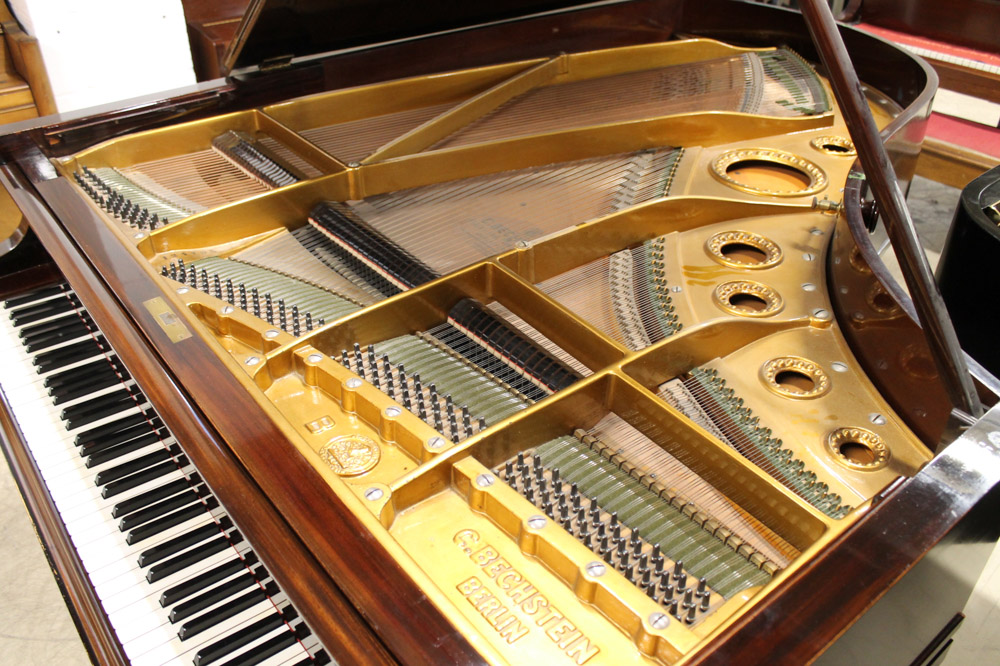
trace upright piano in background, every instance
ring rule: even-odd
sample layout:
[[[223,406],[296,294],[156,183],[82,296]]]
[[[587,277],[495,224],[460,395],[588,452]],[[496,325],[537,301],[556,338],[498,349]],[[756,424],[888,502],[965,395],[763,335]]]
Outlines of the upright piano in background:
[[[3,257],[4,343],[19,359],[2,371],[4,448],[92,656],[101,663],[634,663],[936,662],[946,650],[972,587],[996,539],[998,456],[993,412],[960,427],[906,295],[887,279],[866,229],[875,220],[851,140],[798,14],[743,2],[639,0],[568,9],[561,3],[522,2],[486,9],[454,3],[431,12],[412,3],[371,3],[350,12],[319,2],[252,3],[251,12],[270,35],[240,29],[226,80],[97,113],[11,127],[0,140],[10,248]],[[924,63],[877,39],[842,29],[901,179],[911,176],[936,78]],[[997,381],[973,364],[981,399],[992,405]]]

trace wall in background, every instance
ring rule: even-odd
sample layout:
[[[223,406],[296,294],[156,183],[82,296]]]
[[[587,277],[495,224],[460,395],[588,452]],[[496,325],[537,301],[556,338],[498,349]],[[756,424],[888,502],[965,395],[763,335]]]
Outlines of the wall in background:
[[[65,112],[193,84],[195,80],[181,0],[9,0],[10,8],[27,32],[38,39],[58,110]]]

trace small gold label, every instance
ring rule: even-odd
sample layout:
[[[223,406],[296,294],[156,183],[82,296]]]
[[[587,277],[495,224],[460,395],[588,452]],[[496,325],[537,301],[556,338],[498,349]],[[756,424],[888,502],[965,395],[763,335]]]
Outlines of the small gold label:
[[[368,471],[376,465],[380,458],[380,450],[376,442],[369,438],[359,435],[347,435],[334,438],[319,451],[320,456],[331,468],[337,474],[343,476],[355,476]]]
[[[332,418],[328,415],[324,415],[318,419],[305,424],[306,427],[311,433],[316,434],[323,432],[332,428],[335,424]]]
[[[143,304],[153,317],[155,321],[168,336],[171,341],[175,343],[191,337],[191,333],[183,322],[164,300],[162,297],[156,297],[143,302]]]

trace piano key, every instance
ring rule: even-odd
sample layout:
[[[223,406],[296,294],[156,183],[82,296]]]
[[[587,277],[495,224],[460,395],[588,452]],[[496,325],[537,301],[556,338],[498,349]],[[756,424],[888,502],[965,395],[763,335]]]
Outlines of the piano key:
[[[175,635],[169,641],[160,641],[158,637],[144,637],[123,646],[130,658],[133,666],[158,666],[162,664],[191,664],[200,644],[216,640],[246,625],[263,617],[274,610],[274,604],[266,598],[224,621],[208,626],[194,639],[183,641]]]
[[[147,582],[153,583],[191,566],[207,556],[230,548],[233,544],[233,539],[221,536],[207,542],[164,561],[152,565],[145,575]]]
[[[224,662],[223,666],[255,666],[262,663],[268,659],[276,656],[293,646],[298,644],[298,638],[292,631],[286,630],[261,643],[240,655],[228,661]]]
[[[165,484],[120,501],[114,504],[111,511],[111,516],[115,518],[123,517],[149,506],[153,503],[190,488],[190,484],[196,484],[200,482],[200,478],[195,472],[190,480],[182,479]]]
[[[104,486],[101,492],[101,496],[105,498],[111,498],[172,471],[178,467],[185,467],[188,463],[186,457],[180,456],[176,462],[172,461],[166,462],[146,469],[129,477],[112,482]]]
[[[62,284],[35,289],[24,294],[4,300],[3,305],[5,309],[9,310],[20,306],[26,304],[38,301],[53,296],[59,295],[70,291],[68,285],[61,283]]]
[[[139,413],[127,416],[118,418],[111,422],[101,426],[92,427],[84,431],[79,432],[74,438],[76,445],[85,447],[94,442],[102,441],[106,438],[110,437],[126,429],[152,422],[149,416]]]
[[[80,306],[79,300],[73,298],[71,299],[57,299],[34,305],[26,306],[10,313],[10,318],[15,327],[19,327],[42,320],[51,318],[52,316],[74,310]]]
[[[180,493],[173,495],[122,518],[118,522],[118,530],[125,532],[166,515],[171,512],[194,503],[200,504],[205,501],[208,493],[204,485],[194,489],[187,489]]]
[[[106,353],[110,352],[110,348],[101,336],[97,338],[89,338],[71,342],[53,349],[37,354],[32,360],[33,365],[37,368],[40,374],[57,371],[64,366],[77,361],[83,355],[92,354],[96,349]]]
[[[280,613],[275,612],[260,619],[229,635],[224,639],[205,646],[197,652],[193,661],[196,666],[208,666],[232,654],[236,651],[263,636],[285,626],[285,620]]]
[[[101,371],[72,382],[67,382],[57,387],[48,387],[46,392],[52,398],[55,405],[64,405],[85,396],[92,396],[102,389],[114,386],[119,386],[129,378],[121,373],[114,372],[110,368],[106,371]]]
[[[203,556],[195,561],[188,567],[177,571],[156,581],[150,582],[146,579],[143,569],[135,565],[117,577],[105,580],[100,585],[95,587],[106,609],[110,613],[140,602],[152,608],[160,607],[161,615],[165,619],[165,612],[159,603],[159,599],[163,592],[173,587],[183,585],[188,581],[229,561],[244,562],[231,544],[225,548]],[[247,553],[246,561],[256,560],[256,556],[251,553]]]
[[[162,592],[158,600],[161,607],[166,607],[176,603],[204,589],[209,586],[244,570],[257,561],[254,553],[249,553],[245,559],[230,559],[219,565],[188,579],[183,582],[172,586]]]
[[[126,537],[126,544],[135,545],[162,533],[166,530],[196,517],[201,514],[217,507],[219,503],[213,497],[206,500],[183,508],[168,514],[158,519],[140,526],[129,531]]]
[[[241,595],[205,612],[200,616],[184,623],[178,630],[178,637],[184,642],[221,623],[264,603],[269,603],[268,597],[278,593],[274,584],[270,584],[263,589],[259,587],[251,591]]]
[[[168,620],[173,624],[187,619],[211,606],[230,598],[249,587],[258,585],[257,574],[246,570],[237,576],[204,591],[190,599],[175,605],[168,613]]]
[[[221,534],[231,527],[231,521],[224,519],[217,523],[213,523],[181,535],[176,538],[145,550],[140,554],[137,560],[140,566],[144,567],[152,565],[176,554],[202,541]]]
[[[158,464],[166,462],[174,462],[181,454],[180,448],[175,446],[165,449],[156,442],[158,450],[148,453],[97,472],[94,478],[95,484],[102,486],[108,485],[112,482],[122,479]]]
[[[160,443],[164,435],[163,431],[152,431],[126,440],[117,444],[110,444],[95,451],[88,451],[83,464],[88,468],[99,466],[128,454],[145,448],[153,444]]]

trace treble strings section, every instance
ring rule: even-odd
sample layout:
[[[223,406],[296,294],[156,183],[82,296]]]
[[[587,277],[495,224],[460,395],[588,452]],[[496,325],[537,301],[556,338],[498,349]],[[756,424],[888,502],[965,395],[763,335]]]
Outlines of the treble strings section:
[[[497,466],[495,471],[505,482],[679,620],[694,625],[739,592],[767,584],[773,576],[798,556],[800,552],[616,413],[605,414],[589,431],[580,429],[521,452]]]
[[[714,59],[545,86],[521,94],[435,144],[431,149],[449,148],[540,133],[704,111],[727,111],[769,116],[788,117],[820,114],[830,110],[830,102],[822,83],[811,66],[787,48],[767,51],[751,52]]]
[[[659,237],[640,245],[605,256],[535,284],[538,288],[606,335],[633,351],[638,351],[669,337],[681,329],[683,325],[676,313],[664,263],[666,248],[666,237]]]
[[[245,132],[231,130],[214,137],[210,148],[174,156],[151,160],[120,168],[108,167],[89,168],[85,165],[73,173],[76,182],[96,203],[118,222],[140,231],[153,231],[198,213],[320,175],[320,171],[292,150],[272,137],[262,133],[256,138]]]
[[[678,410],[801,498],[832,518],[839,519],[847,515],[853,508],[797,456],[768,425],[762,422],[727,383],[717,370],[709,367],[697,367],[679,377],[663,383],[657,389],[658,395]]]

